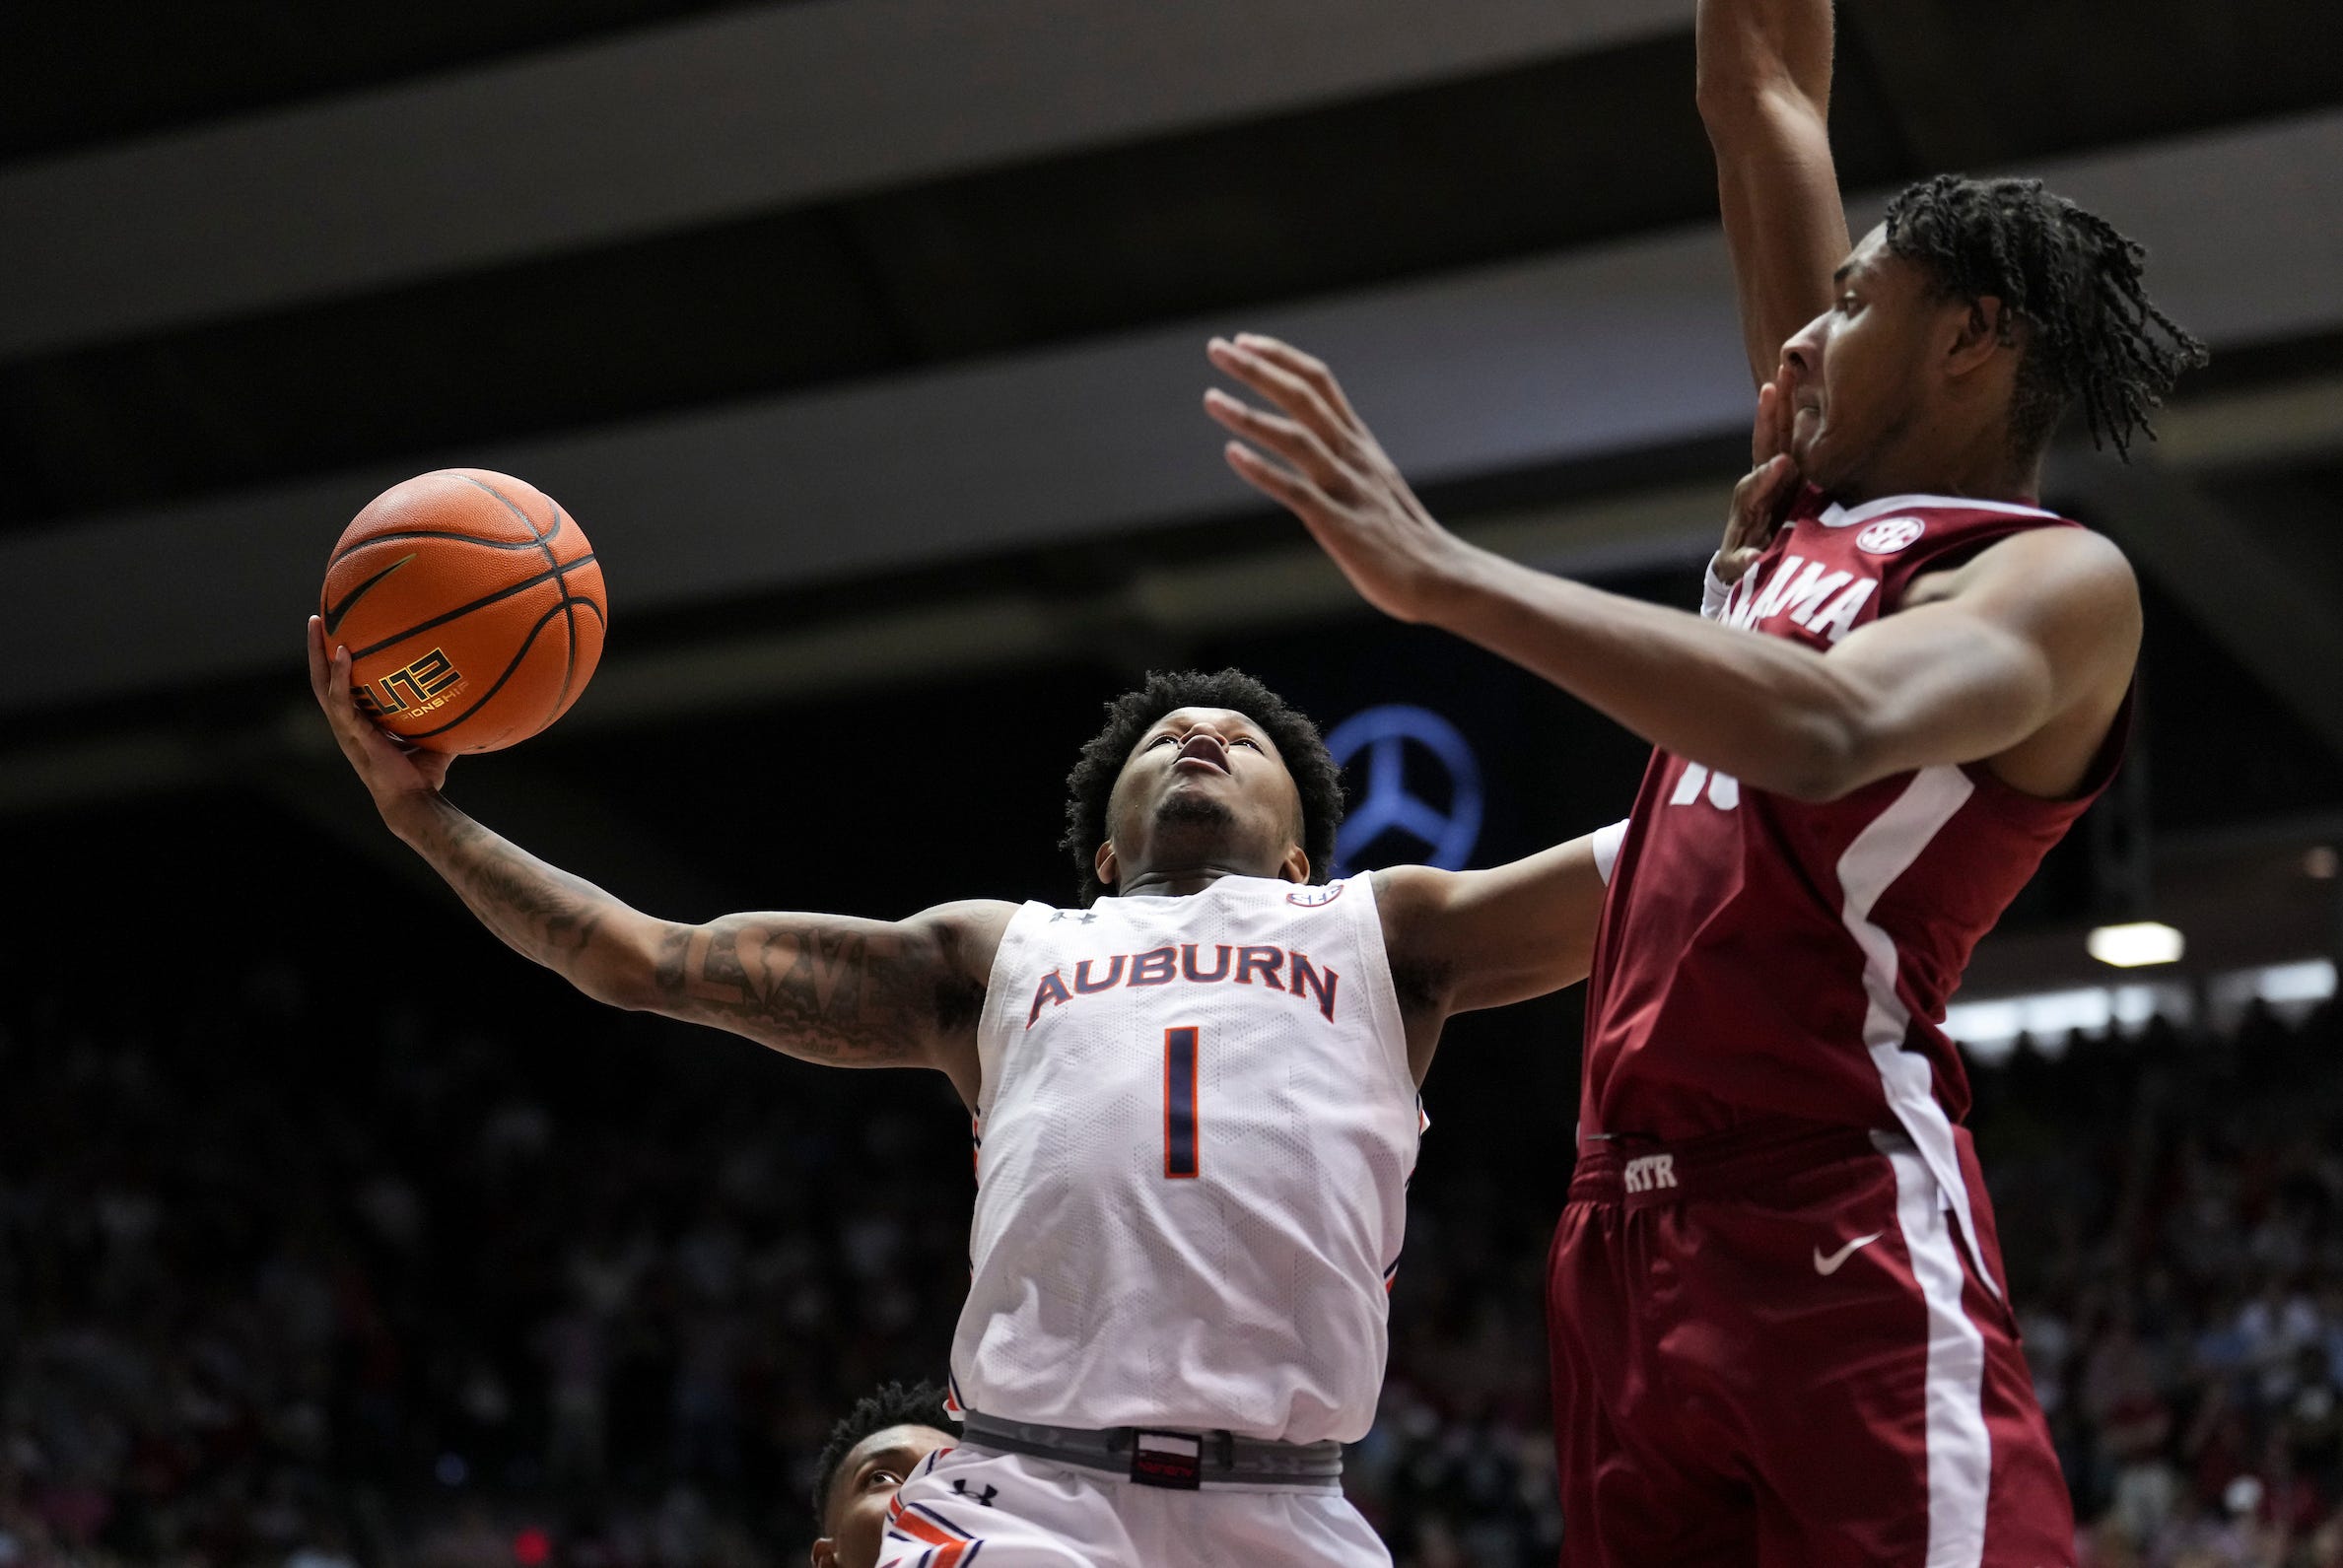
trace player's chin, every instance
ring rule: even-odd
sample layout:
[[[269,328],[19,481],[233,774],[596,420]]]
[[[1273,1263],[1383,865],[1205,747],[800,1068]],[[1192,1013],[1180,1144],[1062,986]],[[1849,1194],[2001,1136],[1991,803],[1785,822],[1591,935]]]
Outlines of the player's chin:
[[[1799,478],[1826,492],[1832,487],[1832,465],[1828,443],[1819,417],[1810,420],[1803,414],[1787,447]]]
[[[1206,775],[1192,775],[1176,779],[1159,799],[1153,816],[1157,828],[1220,827],[1234,822],[1235,814],[1218,787],[1224,781]]]

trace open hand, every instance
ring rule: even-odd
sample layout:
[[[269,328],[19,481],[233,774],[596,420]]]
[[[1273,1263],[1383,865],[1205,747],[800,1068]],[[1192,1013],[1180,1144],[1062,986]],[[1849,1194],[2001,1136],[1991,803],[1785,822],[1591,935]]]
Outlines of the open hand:
[[[311,689],[341,749],[380,808],[387,811],[403,796],[435,793],[443,786],[453,755],[407,747],[380,729],[359,710],[351,694],[350,659],[347,648],[336,646],[329,650],[322,621],[313,615],[308,621],[308,657]]]
[[[1232,340],[1213,338],[1206,351],[1213,366],[1257,393],[1280,412],[1267,412],[1213,387],[1204,395],[1206,414],[1238,438],[1226,443],[1223,455],[1240,478],[1295,514],[1370,604],[1404,621],[1423,620],[1429,596],[1464,546],[1430,517],[1321,361],[1274,338],[1243,333]]]
[[[1753,432],[1753,469],[1737,484],[1723,538],[1715,563],[1716,576],[1727,584],[1736,583],[1766,549],[1798,488],[1799,472],[1788,449],[1792,411],[1780,377],[1760,388]]]

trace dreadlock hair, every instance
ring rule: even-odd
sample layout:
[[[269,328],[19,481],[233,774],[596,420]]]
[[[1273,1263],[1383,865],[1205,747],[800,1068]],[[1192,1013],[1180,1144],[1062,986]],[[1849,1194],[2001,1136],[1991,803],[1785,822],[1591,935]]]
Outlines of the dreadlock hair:
[[[1329,879],[1344,803],[1341,775],[1314,723],[1255,678],[1231,667],[1209,674],[1195,671],[1151,672],[1142,687],[1108,703],[1106,727],[1084,745],[1068,781],[1067,831],[1061,843],[1075,862],[1083,907],[1112,892],[1096,875],[1094,856],[1108,837],[1107,814],[1112,790],[1137,739],[1166,714],[1188,707],[1217,708],[1241,713],[1272,739],[1296,784],[1302,811],[1301,843],[1316,883]]]
[[[815,1464],[811,1502],[817,1531],[825,1528],[829,1494],[847,1458],[856,1446],[877,1432],[900,1425],[918,1425],[954,1433],[960,1422],[946,1411],[943,1392],[930,1381],[907,1388],[897,1382],[887,1382],[860,1399],[850,1411],[833,1426]]]
[[[1925,267],[1942,295],[1971,300],[1994,297],[2004,304],[2003,341],[2012,341],[2009,318],[2025,321],[2028,330],[2012,411],[2013,439],[2022,454],[2039,452],[2070,406],[2081,404],[2095,446],[2110,443],[2126,462],[2134,432],[2155,436],[2147,418],[2183,371],[2206,363],[2207,349],[2147,299],[2142,287],[2143,246],[2072,202],[2046,192],[2039,180],[1976,179],[1948,174],[1912,184],[1892,200],[1886,216],[1887,250]]]

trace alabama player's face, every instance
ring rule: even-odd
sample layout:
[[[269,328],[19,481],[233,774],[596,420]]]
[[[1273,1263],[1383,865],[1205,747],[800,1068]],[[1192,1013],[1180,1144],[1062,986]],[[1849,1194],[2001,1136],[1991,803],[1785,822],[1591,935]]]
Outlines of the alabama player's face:
[[[874,1432],[847,1454],[833,1482],[823,1522],[825,1535],[814,1543],[811,1553],[812,1568],[872,1568],[877,1561],[889,1504],[909,1472],[932,1452],[951,1445],[955,1439],[936,1429],[920,1425],[902,1425]]]
[[[1784,388],[1794,413],[1789,448],[1804,478],[1829,495],[1858,500],[1867,473],[1895,454],[1923,427],[1930,333],[1941,310],[1918,268],[1887,251],[1884,226],[1864,237],[1834,278],[1834,305],[1788,341],[1783,350]]]
[[[1208,863],[1274,876],[1292,849],[1300,816],[1299,793],[1274,742],[1243,714],[1228,710],[1190,707],[1172,712],[1143,733],[1125,764],[1109,802],[1108,823],[1122,871],[1170,863]]]

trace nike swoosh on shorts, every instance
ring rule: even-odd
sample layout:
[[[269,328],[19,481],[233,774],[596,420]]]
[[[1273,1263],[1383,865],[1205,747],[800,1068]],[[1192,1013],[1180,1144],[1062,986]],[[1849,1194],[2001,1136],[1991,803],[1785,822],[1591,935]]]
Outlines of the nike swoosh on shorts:
[[[1813,1261],[1817,1274],[1827,1276],[1834,1274],[1854,1252],[1880,1239],[1884,1233],[1874,1233],[1848,1241],[1835,1252],[1826,1258],[1819,1247],[1815,1247]]]

